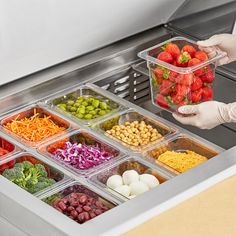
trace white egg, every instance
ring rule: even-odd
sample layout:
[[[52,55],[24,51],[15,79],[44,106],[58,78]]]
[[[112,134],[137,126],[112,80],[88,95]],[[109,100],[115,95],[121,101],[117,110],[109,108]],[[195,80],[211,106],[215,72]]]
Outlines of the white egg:
[[[143,193],[149,190],[149,187],[147,186],[148,185],[140,181],[136,181],[138,182],[132,182],[134,183],[130,184],[131,195],[138,195]]]
[[[128,170],[124,172],[123,175],[122,174],[124,184],[129,185],[134,182],[137,182],[139,179],[139,174],[134,170]]]
[[[127,185],[123,185],[121,186],[120,186],[114,189],[115,191],[126,197],[129,197],[130,193],[130,187]]]
[[[114,189],[118,187],[123,185],[123,181],[121,176],[119,175],[113,175],[109,177],[106,184],[109,188]]]
[[[153,188],[157,186],[158,184],[159,186],[159,180],[154,176],[150,174],[144,174],[140,175],[140,181],[148,185],[149,188]]]

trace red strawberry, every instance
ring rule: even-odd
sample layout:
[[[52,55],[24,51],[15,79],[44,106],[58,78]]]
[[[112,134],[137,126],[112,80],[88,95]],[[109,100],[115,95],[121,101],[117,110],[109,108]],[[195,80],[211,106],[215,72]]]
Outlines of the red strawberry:
[[[196,58],[192,58],[188,61],[188,65],[189,67],[192,66],[196,65],[202,62],[198,59]]]
[[[203,51],[197,51],[194,55],[194,57],[200,60],[200,61],[204,61],[208,59],[208,55]]]
[[[196,65],[202,62],[200,60],[196,58],[193,58],[189,60],[188,65],[189,67],[192,66]],[[202,68],[195,70],[194,73],[196,76],[200,76],[200,75],[204,74],[204,68]]]
[[[176,61],[177,65],[177,66],[182,67],[186,67],[188,66],[188,62],[191,58],[190,54],[188,52],[184,52],[178,56]]]
[[[199,78],[201,78],[203,82],[208,83],[212,83],[214,80],[214,75],[211,69],[208,68],[208,71]]]
[[[163,81],[160,87],[160,94],[164,95],[165,96],[169,94],[171,92],[172,88],[171,88],[173,84],[170,80],[163,80]]]
[[[157,94],[156,99],[156,103],[160,106],[164,108],[170,108],[170,107],[166,100],[164,96],[160,94]]]
[[[174,59],[176,59],[180,54],[180,50],[178,46],[176,44],[172,43],[168,43],[165,48],[165,52],[167,52],[171,54]]]
[[[173,58],[171,54],[167,52],[163,51],[165,52],[160,52],[157,57],[157,59],[158,59],[167,63],[171,64],[173,62]]]
[[[173,82],[176,80],[174,79],[178,77],[177,76],[180,74],[174,71],[171,71],[170,69],[169,74],[169,80]]]
[[[203,101],[207,101],[212,100],[213,96],[213,89],[210,87],[204,87],[202,90],[202,99]]]
[[[196,78],[195,79],[195,80],[193,84],[191,86],[191,90],[194,91],[199,89],[202,88],[203,84],[202,80],[198,77]]]
[[[176,83],[184,85],[189,86],[194,82],[194,78],[193,74],[189,73],[190,74],[179,74],[179,76],[175,79]]]
[[[183,96],[187,96],[190,91],[190,90],[189,86],[182,85],[180,84],[176,84],[174,90],[174,94],[177,95],[175,94]]]
[[[190,98],[191,96],[191,100],[193,103],[197,103],[201,101],[202,97],[202,88],[199,88],[201,89],[192,92]]]
[[[171,96],[172,98],[172,100],[174,104],[178,104],[183,101],[184,97],[185,96],[181,95],[176,94]]]
[[[188,104],[188,100],[184,99],[186,100],[184,100],[178,104],[178,107],[180,107]]]
[[[196,50],[193,46],[189,45],[185,45],[182,49],[181,52],[183,53],[184,52],[188,52],[192,58],[193,56],[194,58],[194,55],[196,51]]]
[[[158,67],[154,69],[154,73],[157,78],[162,78],[164,72],[162,68],[160,67]]]

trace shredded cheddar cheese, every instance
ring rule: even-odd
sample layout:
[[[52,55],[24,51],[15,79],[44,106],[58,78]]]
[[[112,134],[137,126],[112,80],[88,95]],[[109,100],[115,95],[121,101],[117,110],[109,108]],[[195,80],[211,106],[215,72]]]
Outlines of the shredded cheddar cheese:
[[[186,152],[182,153],[180,153],[172,151],[167,151],[162,154],[158,157],[158,161],[159,161],[165,164],[179,172],[182,173],[208,160],[207,159],[207,158],[196,153],[192,151],[187,150]]]

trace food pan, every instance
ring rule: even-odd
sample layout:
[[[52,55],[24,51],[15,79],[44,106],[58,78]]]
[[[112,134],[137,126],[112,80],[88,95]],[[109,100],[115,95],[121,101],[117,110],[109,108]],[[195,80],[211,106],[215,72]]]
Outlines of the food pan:
[[[0,161],[2,162],[9,159],[10,158],[17,153],[21,151],[21,150],[18,146],[7,139],[7,137],[5,137],[5,134],[0,133]],[[1,170],[1,165],[0,167],[0,172]]]
[[[80,224],[83,224],[104,213],[117,205],[117,203],[110,200],[99,194],[93,189],[77,181],[65,184],[40,197],[40,199],[68,217]]]
[[[0,160],[1,171],[0,169],[0,174],[1,174],[8,179],[7,176],[4,176],[4,171],[10,170],[10,169],[14,168],[17,163],[21,163],[25,161],[27,161],[33,164],[33,165],[40,164],[44,166],[47,173],[43,172],[42,172],[37,169],[38,170],[24,170],[23,174],[20,173],[22,173],[21,169],[15,170],[14,174],[19,176],[20,177],[13,181],[16,184],[27,191],[35,195],[39,195],[44,192],[45,192],[54,187],[64,182],[69,180],[69,177],[67,176],[63,173],[52,166],[48,164],[43,161],[37,156],[33,154],[25,152],[26,153],[20,153],[16,155],[11,157],[9,160],[1,161]],[[47,177],[43,174],[46,174],[48,178],[49,178],[53,179],[55,183],[49,185],[45,183],[46,179],[38,178],[41,177]],[[8,173],[9,178],[15,178],[13,177],[12,177],[13,171],[12,173]],[[38,182],[44,182],[36,186],[34,185]],[[19,180],[24,177],[22,176],[25,175],[24,179],[25,180]],[[29,177],[28,178],[27,182],[25,179],[25,178]],[[29,183],[29,179],[33,180]],[[27,177],[26,175],[27,172]]]
[[[218,60],[225,55],[217,47],[213,47],[215,53],[207,54],[201,50],[195,42],[189,39],[182,37],[175,37],[166,41],[140,52],[138,55],[147,61],[147,65],[149,69],[150,82],[152,95],[152,100],[153,104],[171,112],[176,111],[179,106],[190,104],[197,104],[206,101],[212,100],[214,95],[213,88],[213,82],[215,78],[215,69]],[[169,57],[164,56],[162,53],[167,53]]]
[[[99,123],[93,127],[96,131],[102,133],[117,142],[118,142],[127,148],[130,149],[135,152],[142,152],[149,147],[163,140],[178,131],[173,128],[169,127],[157,118],[148,117],[148,116],[140,112],[139,112],[135,109],[130,109],[126,111],[124,111]],[[122,136],[116,137],[115,137],[107,132],[114,127],[120,126],[117,128],[119,129],[124,126],[126,122],[133,122],[136,121],[140,122],[144,121],[146,125],[150,125],[152,128],[157,130],[158,132],[156,140],[153,141],[151,138],[144,144],[140,143],[136,144],[130,140],[125,139],[121,140]],[[126,130],[128,133],[131,132],[131,136],[127,134],[129,138],[132,136],[133,132],[131,128]],[[120,134],[120,130],[117,130],[119,134]],[[147,131],[144,131],[143,136],[144,134]],[[148,130],[147,133],[149,132]]]
[[[188,170],[184,168],[186,167],[182,167],[178,170],[158,160],[159,156],[167,151],[173,151],[179,153],[185,153],[188,151],[192,151],[206,158],[206,160],[218,155],[220,151],[215,149],[200,141],[186,134],[179,134],[174,137],[171,138],[167,141],[162,142],[162,143],[155,146],[146,151],[144,154],[148,159],[166,168],[176,174],[179,174],[183,172],[179,170]],[[182,165],[186,164],[182,160]]]
[[[76,89],[64,91],[50,99],[45,101],[45,103],[49,108],[61,113],[61,114],[65,115],[70,118],[77,122],[87,125],[93,124],[99,120],[103,119],[120,110],[122,107],[121,105],[114,101],[106,95],[105,97],[102,93],[102,89],[100,93],[96,91],[92,88],[86,85],[84,85]]]
[[[39,147],[38,151],[45,156],[50,159],[61,165],[76,174],[81,175],[86,177],[92,172],[97,171],[98,169],[123,157],[124,155],[120,150],[116,148],[112,145],[107,143],[101,139],[89,132],[84,130],[80,130],[78,131],[74,131],[66,135],[62,136],[56,140],[50,142]],[[95,157],[93,156],[98,152],[94,149],[97,149],[102,152],[103,160],[101,160],[101,156]],[[79,147],[77,144],[83,144],[83,147]],[[91,157],[96,158],[96,161],[94,161]],[[63,155],[67,155],[64,159]],[[67,151],[65,154],[65,149]],[[70,152],[70,154],[67,153]]]
[[[165,171],[160,168],[158,168],[151,164],[139,158],[134,156],[131,156],[124,159],[105,169],[91,176],[89,179],[90,182],[104,191],[105,191],[119,197],[121,199],[126,201],[134,197],[134,196],[131,192],[130,194],[125,191],[126,193],[122,194],[122,192],[120,192],[119,185],[121,184],[115,183],[111,183],[107,185],[109,177],[116,175],[122,176],[125,171],[132,170],[136,171],[139,175],[146,174],[150,174],[154,176],[158,181],[157,186],[169,180],[169,179],[175,175],[173,175]],[[149,186],[147,191],[154,187],[154,186],[150,187]],[[116,189],[115,186],[116,185],[118,186]],[[130,187],[129,183],[127,185]],[[135,179],[134,182],[136,181]]]
[[[59,116],[54,114],[54,113],[49,111],[45,108],[35,105],[31,106],[11,114],[7,116],[1,120],[1,125],[4,131],[9,134],[23,144],[32,147],[36,147],[42,143],[64,133],[72,128],[69,122],[63,119]],[[38,113],[38,118],[48,117],[48,121],[46,121],[44,126],[43,122],[39,125],[34,126],[33,130],[26,135],[23,130],[32,127],[31,121],[28,121],[28,126],[24,122],[24,127],[21,123],[24,119],[28,118],[34,118]],[[60,127],[56,133],[52,135],[48,135],[47,132],[55,132],[53,127],[51,126],[52,122],[58,127]],[[48,122],[50,123],[50,130],[40,130],[40,128],[47,125],[48,127]],[[47,136],[45,138],[41,138],[38,134]],[[19,132],[18,126],[22,127]],[[18,123],[12,123],[16,121]],[[36,127],[38,129],[35,131]],[[35,141],[32,140],[35,139]]]

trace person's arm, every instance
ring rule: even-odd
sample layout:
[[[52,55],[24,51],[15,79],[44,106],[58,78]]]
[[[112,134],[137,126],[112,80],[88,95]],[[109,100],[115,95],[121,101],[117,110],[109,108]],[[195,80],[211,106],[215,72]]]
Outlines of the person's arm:
[[[196,105],[188,105],[180,107],[178,110],[180,114],[179,115],[175,113],[173,115],[176,120],[183,124],[195,126],[202,129],[210,129],[215,127],[221,124],[226,123],[236,122],[236,101],[235,103],[225,104],[220,102],[212,101],[208,101],[210,102],[206,102]],[[188,116],[183,116],[186,115]]]

